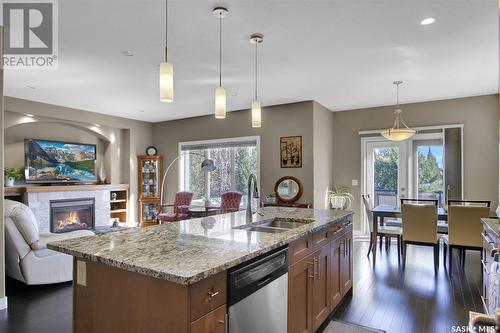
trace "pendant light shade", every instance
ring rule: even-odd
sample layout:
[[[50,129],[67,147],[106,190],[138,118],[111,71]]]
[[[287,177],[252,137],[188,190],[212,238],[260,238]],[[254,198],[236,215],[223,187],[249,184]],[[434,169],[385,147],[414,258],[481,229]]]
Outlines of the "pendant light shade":
[[[259,101],[257,100],[253,100],[251,103],[251,109],[252,123],[252,127],[257,128],[261,127],[261,105]]]
[[[416,130],[410,128],[405,122],[402,116],[402,111],[399,106],[399,85],[403,83],[402,81],[396,81],[392,83],[396,85],[397,93],[397,108],[394,113],[396,117],[392,128],[386,130],[381,132],[382,136],[391,141],[403,141],[411,137],[416,134]]]
[[[215,89],[215,118],[220,119],[224,119],[226,116],[226,89],[221,86],[220,86]]]
[[[165,102],[173,102],[173,64],[169,62],[161,62],[160,65],[160,101]]]
[[[228,10],[223,7],[217,7],[213,9],[213,14],[219,21],[219,86],[215,90],[215,118],[220,119],[226,118],[226,91],[222,84],[222,74],[221,70],[222,66],[222,19],[228,15]]]
[[[262,124],[261,117],[261,104],[258,98],[258,64],[257,60],[258,60],[257,48],[258,44],[263,43],[263,34],[255,33],[250,36],[250,42],[255,44],[255,98],[251,103],[251,107],[252,127],[256,128],[260,128]]]
[[[160,102],[173,102],[174,97],[174,93],[173,64],[168,61],[168,0],[166,0],[165,3],[165,62],[160,63],[159,74]]]

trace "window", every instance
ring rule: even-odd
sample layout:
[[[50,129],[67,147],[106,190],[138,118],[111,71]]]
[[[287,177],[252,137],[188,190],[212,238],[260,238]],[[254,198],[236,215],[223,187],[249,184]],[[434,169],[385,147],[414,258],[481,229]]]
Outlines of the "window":
[[[195,204],[203,204],[204,198],[209,198],[213,204],[219,204],[222,193],[229,191],[238,191],[243,193],[242,203],[246,201],[247,193],[247,182],[249,175],[253,173],[259,178],[259,137],[246,137],[240,138],[179,143],[180,153],[189,153],[180,159],[180,189],[193,192],[195,197],[193,199]],[[207,158],[214,160],[216,167],[215,171],[207,173],[202,172],[200,166],[202,161]]]

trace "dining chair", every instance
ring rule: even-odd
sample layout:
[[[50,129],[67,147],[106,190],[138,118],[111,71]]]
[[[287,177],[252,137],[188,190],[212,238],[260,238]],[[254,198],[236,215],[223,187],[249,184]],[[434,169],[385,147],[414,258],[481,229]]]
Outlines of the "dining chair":
[[[445,266],[448,251],[448,273],[452,275],[452,253],[453,249],[459,249],[460,253],[460,260],[463,268],[465,264],[466,250],[471,250],[480,251],[482,260],[483,240],[481,235],[483,228],[481,222],[481,218],[489,218],[491,201],[474,201],[448,200],[448,225],[449,226],[448,235],[442,235],[443,243],[443,252]]]
[[[227,192],[224,192],[221,196],[221,204],[219,213],[221,214],[239,211],[242,195],[242,193],[235,191],[231,191]]]
[[[434,248],[434,269],[436,273],[439,267],[439,240],[437,232],[437,200],[419,200],[419,203],[408,203],[402,201],[402,212],[403,228],[402,241],[403,263],[403,270],[405,269],[406,263],[406,259],[407,245],[430,246]]]
[[[157,217],[160,222],[173,222],[183,220],[189,218],[189,207],[191,203],[194,193],[185,191],[181,191],[176,193],[174,204],[159,204],[159,211]],[[172,207],[174,211],[165,212],[165,208]]]
[[[383,225],[378,225],[377,230],[377,235],[379,239],[379,245],[381,250],[382,246],[382,239],[385,238],[386,244],[386,249],[389,248],[389,244],[392,238],[396,238],[397,241],[398,259],[400,258],[401,248],[401,242],[402,228],[398,227]],[[367,257],[369,256],[373,245],[372,239],[373,231],[373,212],[372,214],[373,207],[370,196],[369,194],[363,194],[362,198],[366,213],[367,221],[369,226],[370,234],[370,243],[367,255]]]
[[[437,207],[438,203],[438,200],[434,199],[418,199],[404,198],[406,199],[401,199],[401,204],[406,203],[414,203],[427,204],[425,203],[431,204],[431,203],[436,205]],[[443,221],[439,220],[437,222],[437,226],[438,234],[447,234],[448,232],[448,225],[447,221]]]

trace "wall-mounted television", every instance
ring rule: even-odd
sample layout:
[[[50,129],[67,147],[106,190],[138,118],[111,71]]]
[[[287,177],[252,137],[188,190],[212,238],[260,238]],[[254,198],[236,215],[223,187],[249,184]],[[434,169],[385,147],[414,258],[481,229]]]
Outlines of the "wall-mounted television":
[[[95,169],[96,163],[96,145],[92,144],[87,144],[35,139],[25,139],[25,178],[27,183],[87,183],[96,181],[96,173]]]

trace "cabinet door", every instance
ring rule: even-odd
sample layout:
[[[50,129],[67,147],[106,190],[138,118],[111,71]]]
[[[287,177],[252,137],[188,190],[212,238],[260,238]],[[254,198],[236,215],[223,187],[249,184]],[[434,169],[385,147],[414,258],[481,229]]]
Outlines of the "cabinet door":
[[[313,256],[309,254],[309,256],[298,262],[289,268],[288,279],[289,287],[288,296],[288,333],[308,333],[313,332],[312,317],[312,292],[314,275],[313,266]]]
[[[343,244],[345,239],[339,238],[332,240],[331,247],[331,256],[330,260],[331,264],[330,285],[330,294],[331,302],[330,300],[332,310],[339,304],[342,298],[341,273],[340,265],[342,256],[341,252],[345,249]]]
[[[341,248],[341,259],[340,257],[341,262],[340,267],[342,295],[343,296],[349,291],[352,286],[352,231],[347,233],[342,237],[343,241],[343,248]]]
[[[331,269],[330,256],[331,256],[329,243],[313,254],[313,299],[312,303],[313,325],[313,330],[316,331],[329,315],[330,311],[330,273]]]

